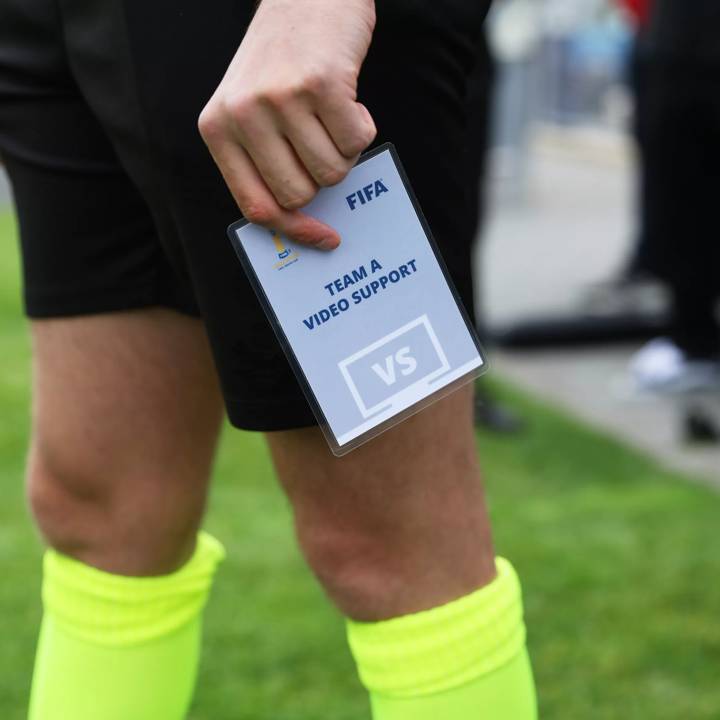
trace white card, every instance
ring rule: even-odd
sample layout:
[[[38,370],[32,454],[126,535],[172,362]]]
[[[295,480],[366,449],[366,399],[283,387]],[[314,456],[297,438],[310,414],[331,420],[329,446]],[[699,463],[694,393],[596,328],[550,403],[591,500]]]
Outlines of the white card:
[[[341,455],[481,374],[485,364],[477,337],[460,305],[392,145],[387,144],[364,156],[339,185],[322,189],[304,211],[338,230],[342,243],[336,251],[324,252],[301,246],[259,226],[240,221],[229,228],[229,235],[334,454]]]

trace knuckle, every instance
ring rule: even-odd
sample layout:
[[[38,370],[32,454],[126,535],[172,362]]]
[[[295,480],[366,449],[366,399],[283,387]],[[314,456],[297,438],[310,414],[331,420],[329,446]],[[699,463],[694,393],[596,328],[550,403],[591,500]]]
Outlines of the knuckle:
[[[256,101],[252,96],[237,95],[227,98],[224,102],[224,110],[225,114],[232,118],[234,122],[241,125],[244,124],[256,109]]]
[[[225,111],[236,123],[241,124],[245,122],[252,111],[251,102],[248,98],[242,98],[238,97],[227,100],[225,104]]]
[[[292,88],[286,87],[278,87],[270,89],[266,89],[258,92],[257,99],[258,103],[276,111],[284,108],[294,93]]]
[[[302,191],[294,194],[283,199],[280,203],[282,207],[288,210],[295,210],[303,207],[311,201],[315,195],[315,191]]]
[[[255,92],[255,99],[257,103],[276,111],[283,110],[290,104],[295,102],[299,99],[325,97],[332,89],[332,82],[328,74],[320,71],[310,71],[301,75],[283,80],[272,86],[259,89]]]
[[[331,88],[331,81],[327,74],[320,71],[314,71],[305,75],[300,85],[300,93],[316,97],[325,95]]]
[[[246,220],[253,224],[264,225],[272,223],[276,219],[276,214],[269,204],[256,201],[252,201],[241,206],[242,213]]]
[[[345,146],[343,150],[344,154],[349,157],[354,156],[366,149],[372,142],[377,134],[374,128],[361,128],[350,134],[346,140]]]
[[[203,140],[208,144],[215,142],[221,135],[223,127],[221,119],[214,107],[208,106],[200,113],[198,119],[198,129]]]
[[[326,167],[317,172],[317,179],[320,185],[326,187],[335,185],[341,182],[346,176],[349,169],[333,167]]]
[[[363,151],[367,147],[367,143],[364,138],[353,137],[349,137],[345,142],[342,149],[343,154],[348,158],[355,156]]]

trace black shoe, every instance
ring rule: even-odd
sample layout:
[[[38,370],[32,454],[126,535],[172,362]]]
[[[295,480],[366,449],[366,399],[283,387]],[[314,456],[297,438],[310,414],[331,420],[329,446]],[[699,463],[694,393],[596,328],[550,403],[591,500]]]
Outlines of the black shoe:
[[[720,443],[720,428],[714,418],[702,408],[696,407],[692,407],[687,410],[683,422],[683,430],[684,440],[689,443],[698,444],[715,444]]]
[[[486,390],[476,389],[474,405],[474,412],[475,426],[499,434],[515,434],[525,430],[526,422],[514,411],[498,402]]]

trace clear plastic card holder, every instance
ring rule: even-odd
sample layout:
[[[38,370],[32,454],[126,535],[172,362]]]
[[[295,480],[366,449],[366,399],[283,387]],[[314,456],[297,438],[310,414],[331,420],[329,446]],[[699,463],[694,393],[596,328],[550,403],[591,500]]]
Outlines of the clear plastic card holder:
[[[337,229],[342,239],[341,247],[328,253],[309,249],[241,219],[230,226],[227,233],[334,455],[342,456],[475,379],[488,368],[477,334],[465,311],[392,143],[387,143],[363,155],[342,183],[322,190],[304,211]]]

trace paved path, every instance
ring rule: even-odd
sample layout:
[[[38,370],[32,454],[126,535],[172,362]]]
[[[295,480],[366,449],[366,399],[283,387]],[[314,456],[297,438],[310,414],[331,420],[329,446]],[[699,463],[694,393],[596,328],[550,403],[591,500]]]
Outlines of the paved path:
[[[622,264],[632,232],[633,177],[629,154],[619,141],[600,135],[557,137],[552,134],[533,144],[525,202],[508,203],[496,198],[486,230],[482,272],[481,300],[491,324],[551,313],[571,315],[589,284],[609,278]],[[679,469],[720,488],[720,445],[705,447],[686,446],[681,440],[678,409],[665,400],[633,398],[626,390],[626,364],[637,346],[613,346],[602,348],[498,353],[491,359],[496,373],[630,444],[657,457],[668,467]]]
[[[689,445],[682,441],[681,409],[671,401],[636,396],[626,390],[625,370],[632,347],[625,346],[613,348],[533,352],[529,353],[496,353],[493,359],[493,369],[501,376],[554,405],[568,411],[601,430],[657,458],[667,467],[687,473],[720,489],[720,445]],[[720,395],[715,402],[720,417]]]

